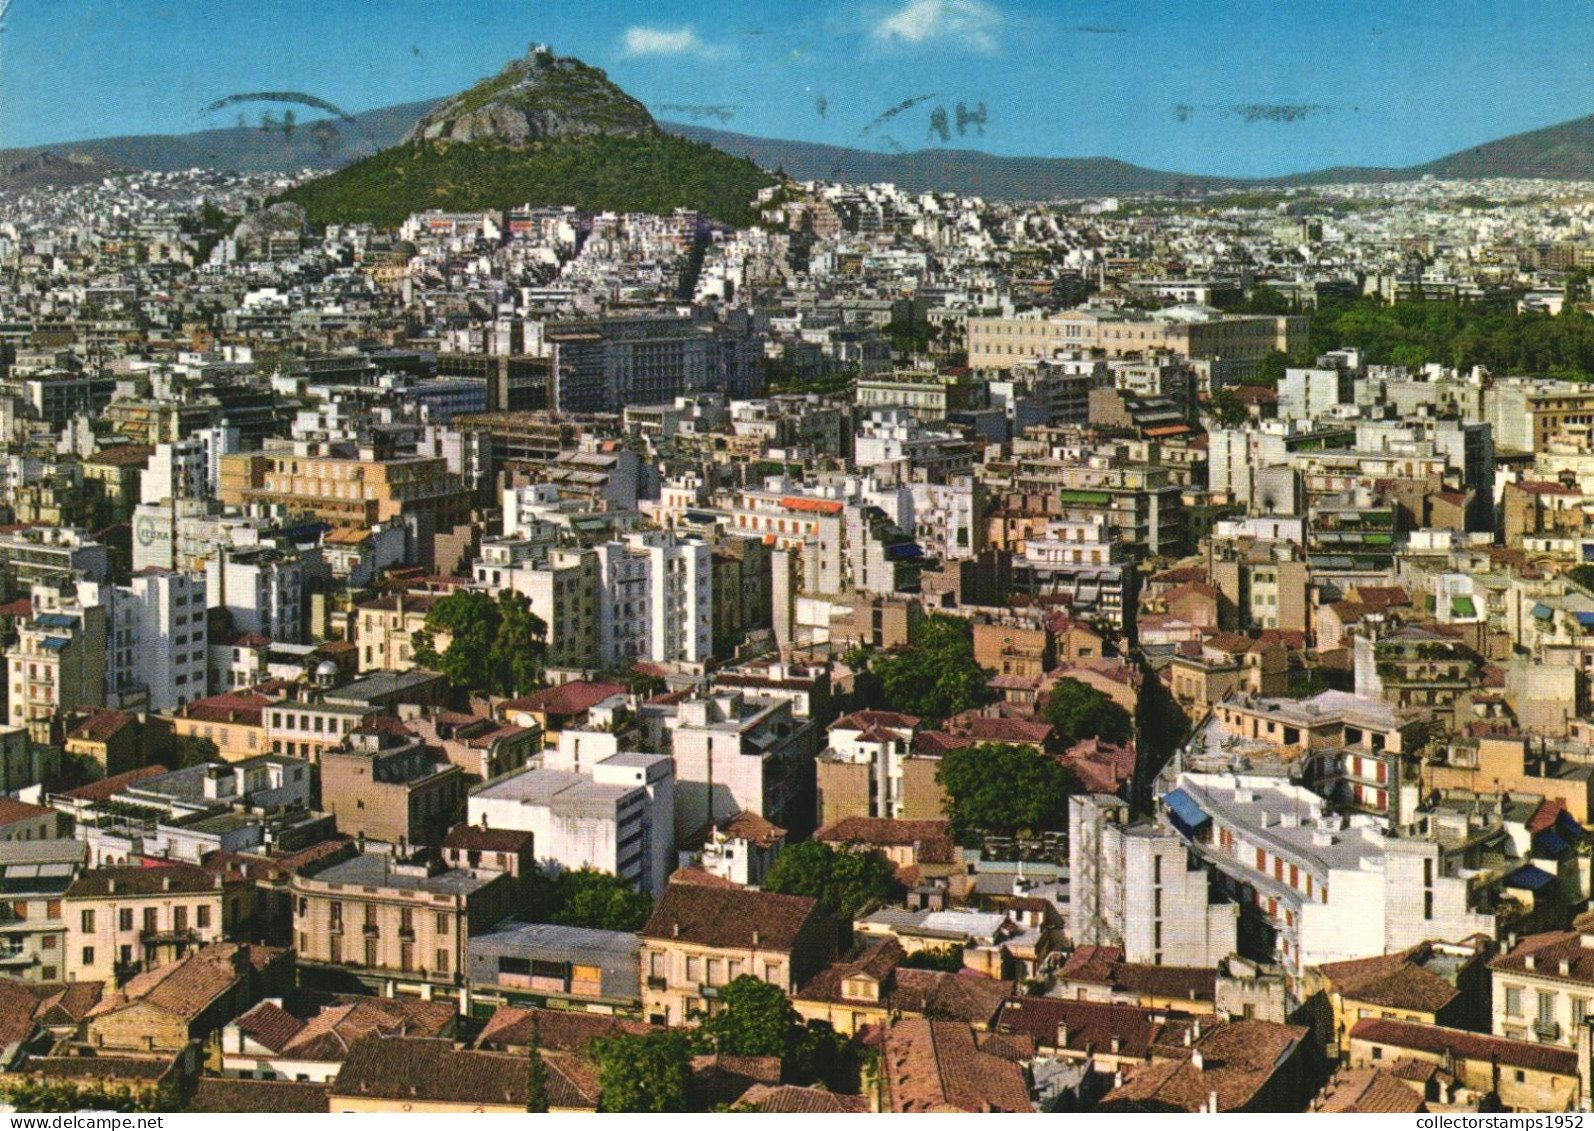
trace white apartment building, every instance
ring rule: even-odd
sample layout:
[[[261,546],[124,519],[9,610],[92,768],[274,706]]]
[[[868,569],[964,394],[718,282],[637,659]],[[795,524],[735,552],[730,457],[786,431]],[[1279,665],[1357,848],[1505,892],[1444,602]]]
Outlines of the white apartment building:
[[[174,443],[159,443],[145,468],[140,473],[140,500],[151,504],[180,499],[202,499],[211,496],[214,481],[210,477],[210,458],[205,444],[198,439],[190,438]]]
[[[712,599],[711,548],[707,542],[657,531],[629,533],[624,539],[597,545],[597,661],[604,667],[644,660],[662,663],[702,664],[712,656]]]
[[[675,839],[679,841],[711,824],[741,813],[752,813],[779,827],[791,828],[798,804],[813,786],[813,724],[799,724],[793,716],[793,701],[749,696],[737,690],[682,701],[670,726],[670,746],[676,770]]]
[[[1074,944],[1122,946],[1126,962],[1210,968],[1237,950],[1238,905],[1210,898],[1207,870],[1175,831],[1132,817],[1128,804],[1117,796],[1081,794],[1069,799],[1070,896],[1068,934]]]
[[[494,594],[506,589],[527,597],[531,612],[547,625],[548,665],[558,668],[588,668],[594,666],[598,648],[599,556],[593,550],[553,549],[524,538],[504,538],[485,541],[473,571],[476,584]]]
[[[273,548],[225,551],[206,561],[206,589],[208,606],[227,608],[236,632],[261,635],[280,643],[298,643],[304,640],[304,566],[298,557]]]
[[[538,861],[551,861],[565,869],[594,868],[614,874],[657,898],[662,895],[675,864],[674,815],[675,765],[668,756],[619,751],[616,737],[608,732],[561,731],[559,747],[544,754],[544,764],[475,788],[467,800],[467,818],[472,825],[531,832]]]
[[[1256,928],[1274,938],[1273,960],[1283,968],[1290,993],[1298,1000],[1305,969],[1326,963],[1390,953],[1429,939],[1495,935],[1495,918],[1474,908],[1486,891],[1462,874],[1447,874],[1440,846],[1430,840],[1387,838],[1375,817],[1326,814],[1323,800],[1307,789],[1278,778],[1255,775],[1181,773],[1176,788],[1161,799],[1169,821],[1223,878]]]
[[[208,622],[204,578],[198,575],[151,569],[134,575],[129,586],[80,586],[80,595],[85,603],[104,606],[107,626],[106,655],[106,706],[169,712],[208,694]]]

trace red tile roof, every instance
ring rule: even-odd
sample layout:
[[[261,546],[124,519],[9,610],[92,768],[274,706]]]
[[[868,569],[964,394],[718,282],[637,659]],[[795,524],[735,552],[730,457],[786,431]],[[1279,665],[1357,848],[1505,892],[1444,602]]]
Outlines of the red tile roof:
[[[749,950],[755,948],[780,952],[790,952],[804,928],[816,917],[824,915],[813,898],[740,888],[723,889],[691,884],[670,883],[639,935],[644,938],[679,939],[684,943]]]
[[[1496,1063],[1503,1066],[1545,1072],[1567,1077],[1575,1077],[1578,1071],[1578,1056],[1574,1049],[1515,1040],[1444,1027],[1375,1018],[1357,1021],[1351,1031],[1351,1039],[1385,1046],[1434,1054],[1452,1054],[1464,1059]]]

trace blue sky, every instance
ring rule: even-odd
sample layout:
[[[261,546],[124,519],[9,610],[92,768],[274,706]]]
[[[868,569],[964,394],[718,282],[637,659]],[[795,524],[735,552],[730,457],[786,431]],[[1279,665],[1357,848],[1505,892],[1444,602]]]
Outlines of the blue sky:
[[[548,0],[0,0],[6,11],[0,42],[0,147],[233,124],[237,111],[202,117],[200,108],[231,93],[298,89],[354,110],[445,95],[497,70],[535,39],[601,67],[663,119],[690,121],[747,133],[885,150],[948,144],[1012,155],[1101,156],[1194,173],[1269,175],[1341,164],[1395,165],[1419,162],[1493,138],[1594,113],[1594,0],[1527,0],[1514,4],[1427,0],[809,0],[804,3]],[[881,122],[884,113],[915,98],[914,105]],[[972,117],[984,102],[983,135]],[[944,110],[947,142],[935,131]]]

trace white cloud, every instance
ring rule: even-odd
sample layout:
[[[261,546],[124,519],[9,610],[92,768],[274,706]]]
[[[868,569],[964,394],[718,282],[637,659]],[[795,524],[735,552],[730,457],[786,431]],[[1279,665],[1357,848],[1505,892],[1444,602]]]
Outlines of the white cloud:
[[[875,26],[873,34],[877,40],[917,45],[939,39],[960,40],[978,52],[990,54],[996,50],[995,32],[1000,20],[999,12],[979,0],[908,0],[899,10],[883,19]]]
[[[653,56],[673,56],[692,55],[704,58],[716,57],[722,53],[721,49],[703,42],[688,24],[675,29],[641,26],[627,28],[623,38],[625,55],[632,57]]]

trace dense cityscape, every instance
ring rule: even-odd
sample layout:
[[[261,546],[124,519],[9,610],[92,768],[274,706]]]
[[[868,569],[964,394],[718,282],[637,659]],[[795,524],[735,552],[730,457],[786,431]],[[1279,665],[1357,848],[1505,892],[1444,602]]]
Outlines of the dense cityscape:
[[[794,177],[669,139],[599,72],[540,45],[345,173],[117,169],[0,179],[0,1086],[7,1110],[165,1112],[1583,1112],[1594,1106],[1594,709],[1594,182],[1499,175],[1212,187],[1027,201]],[[538,162],[561,143],[575,156],[527,201],[417,208],[390,178],[448,177],[448,192],[516,192],[468,163],[487,151]],[[666,181],[693,169],[748,200],[611,209],[587,196],[653,145]],[[581,106],[551,119],[532,96]]]

